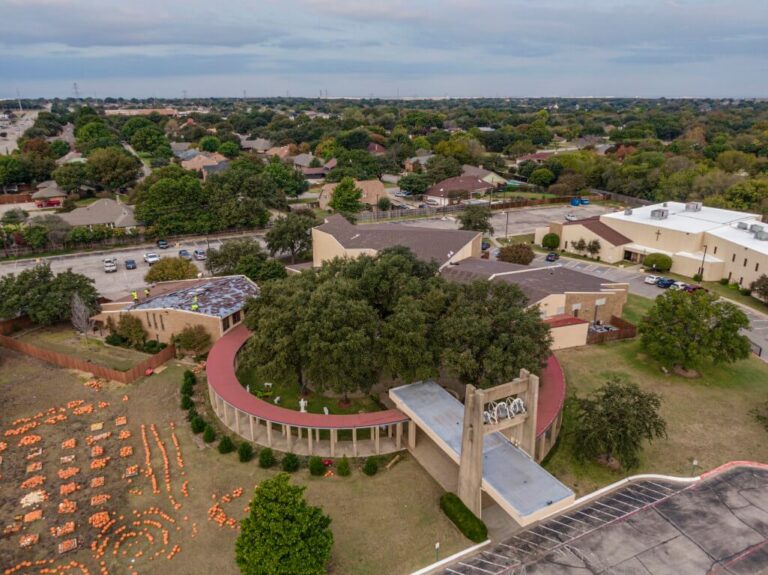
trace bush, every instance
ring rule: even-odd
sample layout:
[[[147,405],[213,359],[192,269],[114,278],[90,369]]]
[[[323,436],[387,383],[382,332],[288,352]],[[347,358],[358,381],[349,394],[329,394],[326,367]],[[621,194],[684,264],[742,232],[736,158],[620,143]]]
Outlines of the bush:
[[[203,432],[206,428],[206,424],[204,419],[200,415],[195,415],[191,420],[191,428],[194,434],[198,434]]]
[[[729,282],[729,279],[727,278],[721,278],[719,281],[720,285],[727,286]]]
[[[194,407],[194,403],[192,399],[189,395],[183,394],[182,393],[181,402],[181,409],[188,410]]]
[[[281,467],[283,471],[288,472],[293,472],[297,471],[300,467],[300,462],[298,456],[292,453],[287,453],[283,458],[281,462]]]
[[[349,461],[345,454],[339,462],[337,466],[337,471],[338,475],[345,477],[350,475],[351,471]]]
[[[186,396],[190,396],[193,394],[194,390],[194,385],[189,383],[188,381],[184,381],[184,382],[181,387],[181,394]]]
[[[253,446],[247,442],[243,442],[239,444],[237,451],[238,455],[239,461],[244,463],[252,460],[253,454]]]
[[[187,421],[192,422],[192,420],[196,417],[198,417],[198,414],[194,405],[188,409],[188,412],[186,417]]]
[[[124,347],[128,341],[123,337],[116,333],[108,335],[105,339],[105,343],[114,346]]]
[[[155,340],[148,340],[141,346],[140,350],[146,353],[154,355],[166,347],[168,345]]]
[[[227,454],[235,450],[235,446],[233,442],[229,436],[223,436],[218,445],[218,451],[222,454]]]
[[[653,253],[646,256],[643,262],[644,267],[660,272],[665,272],[670,270],[672,266],[672,258],[663,253]]]
[[[693,280],[697,282],[701,282],[703,279],[703,275],[699,273],[695,274],[694,273]]]
[[[513,244],[502,247],[499,251],[498,256],[498,260],[509,263],[513,263],[521,265],[529,265],[534,259],[535,255],[530,245],[526,244]]]
[[[176,336],[175,340],[177,347],[181,350],[189,352],[196,356],[200,355],[207,351],[211,345],[211,338],[210,334],[204,326],[198,324],[193,326],[187,326]]]
[[[197,382],[195,374],[190,370],[186,370],[183,375],[183,382],[184,384],[188,384],[194,386]]]
[[[739,291],[740,294],[746,296],[750,296],[752,292],[753,291],[749,288],[740,288]]]
[[[203,436],[203,441],[207,443],[213,442],[216,438],[216,433],[214,429],[210,424],[206,424],[204,429]]]
[[[265,448],[260,451],[259,456],[259,466],[266,469],[272,467],[276,462],[273,452],[271,448]]]
[[[367,458],[363,467],[363,471],[367,476],[372,476],[376,474],[378,470],[378,463],[375,457]]]
[[[325,466],[322,459],[318,456],[314,456],[309,459],[309,470],[312,476],[320,476],[324,475],[325,471]]]
[[[468,539],[476,543],[484,542],[487,538],[487,526],[467,508],[457,495],[448,491],[442,495],[440,499],[440,507],[446,515]]]
[[[560,237],[555,233],[547,233],[542,239],[542,246],[548,249],[553,250],[559,247],[560,243]]]

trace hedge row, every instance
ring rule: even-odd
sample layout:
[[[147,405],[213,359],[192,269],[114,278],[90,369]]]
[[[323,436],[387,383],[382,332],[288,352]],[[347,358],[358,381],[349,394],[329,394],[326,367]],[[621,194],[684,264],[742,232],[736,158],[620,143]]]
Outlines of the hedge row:
[[[440,499],[440,507],[446,515],[468,539],[476,543],[484,542],[487,538],[487,528],[483,521],[477,517],[470,511],[456,494],[449,492],[445,492]]]

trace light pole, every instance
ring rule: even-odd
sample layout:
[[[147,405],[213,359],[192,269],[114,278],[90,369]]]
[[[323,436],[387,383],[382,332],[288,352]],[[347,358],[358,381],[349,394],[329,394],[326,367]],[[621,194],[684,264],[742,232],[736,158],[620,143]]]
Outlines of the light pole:
[[[435,558],[436,556],[435,562],[438,562],[439,560],[439,556],[440,544],[441,543],[437,542],[435,544]]]

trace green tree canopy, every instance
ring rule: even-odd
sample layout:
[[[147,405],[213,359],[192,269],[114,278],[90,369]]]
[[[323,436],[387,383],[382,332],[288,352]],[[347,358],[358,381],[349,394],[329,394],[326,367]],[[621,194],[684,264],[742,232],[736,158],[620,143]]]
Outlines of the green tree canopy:
[[[460,229],[465,230],[479,231],[485,233],[493,233],[493,227],[490,222],[492,214],[490,208],[482,206],[470,205],[465,210],[458,214],[457,218],[460,224]]]
[[[498,260],[506,262],[524,265],[529,265],[534,259],[535,255],[530,245],[526,244],[510,244],[499,249]]]
[[[145,282],[153,283],[197,278],[199,272],[196,266],[191,262],[182,258],[161,258],[159,262],[155,263],[144,277]]]
[[[304,487],[292,485],[288,474],[281,473],[270,479],[262,481],[255,491],[248,516],[241,522],[241,530],[236,542],[236,561],[242,575],[325,575],[333,542],[333,534],[330,528],[331,520],[320,508],[308,505],[303,497]]]
[[[204,192],[199,179],[188,175],[182,175],[175,178],[164,178],[159,180],[143,192],[138,199],[135,212],[137,219],[151,227],[160,235],[184,233],[198,233],[208,231],[211,227],[211,214],[206,209],[208,198]]]
[[[335,211],[345,214],[355,214],[361,210],[363,206],[360,201],[362,197],[362,190],[356,186],[352,177],[344,177],[337,185],[333,191],[331,200],[329,204]]]
[[[560,244],[560,237],[555,233],[547,233],[542,240],[542,246],[548,249],[553,250],[558,248]]]
[[[284,217],[276,219],[266,235],[266,242],[271,255],[283,252],[289,253],[293,264],[297,255],[310,252],[312,245],[312,237],[311,230],[320,223],[311,211],[290,212]]]
[[[120,148],[107,148],[93,151],[86,164],[90,180],[110,191],[114,191],[135,181],[139,174],[139,161],[135,158]]]
[[[252,239],[236,239],[223,242],[220,248],[213,248],[208,250],[205,267],[211,274],[219,276],[237,274],[238,267],[243,259],[251,259],[263,264],[267,259],[267,255],[264,251],[259,242]]]
[[[669,290],[657,298],[648,313],[640,323],[641,345],[651,358],[663,364],[678,366],[688,369],[699,367],[704,360],[710,360],[716,363],[728,363],[747,358],[750,352],[749,340],[739,331],[750,327],[747,315],[733,304],[701,290],[691,293],[680,290]]]
[[[83,162],[72,162],[59,167],[53,172],[52,176],[61,189],[68,193],[73,192],[78,192],[82,187],[88,183],[91,175],[88,167]]]

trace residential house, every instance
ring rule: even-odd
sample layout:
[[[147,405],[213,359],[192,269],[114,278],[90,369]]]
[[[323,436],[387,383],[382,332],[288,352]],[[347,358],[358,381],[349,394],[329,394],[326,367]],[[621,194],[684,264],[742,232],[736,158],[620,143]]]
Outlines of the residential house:
[[[243,149],[256,152],[257,153],[262,154],[266,153],[269,149],[273,147],[273,143],[269,140],[262,138],[257,138],[254,140],[250,140],[245,137],[241,136],[241,140],[240,144]]]
[[[202,170],[203,180],[205,181],[208,177],[212,175],[221,173],[225,171],[229,168],[230,164],[231,163],[227,160],[211,165],[203,166]]]
[[[50,200],[55,199],[62,200],[67,197],[67,193],[59,187],[57,183],[53,180],[48,180],[37,185],[37,191],[31,195],[32,200]]]
[[[142,296],[134,302],[129,293],[117,300],[102,304],[100,313],[91,318],[99,329],[105,329],[110,318],[116,325],[123,313],[139,319],[150,338],[169,344],[184,328],[199,325],[203,326],[210,335],[213,343],[243,321],[243,309],[248,299],[259,296],[259,287],[244,275],[231,276],[164,282],[151,285],[149,297],[143,297],[143,291],[136,289]]]
[[[428,203],[437,206],[447,206],[478,195],[482,195],[495,188],[495,186],[482,179],[472,176],[456,176],[458,177],[449,178],[429,187],[424,195],[424,200]]]
[[[549,158],[555,155],[554,152],[535,152],[537,153],[528,154],[518,157],[515,161],[514,165],[518,166],[523,163],[529,161],[535,162],[537,164],[542,164],[546,162]]]
[[[465,164],[462,167],[462,176],[468,176],[475,177],[495,186],[504,186],[508,181],[494,172],[483,168],[482,166],[478,167]]]
[[[214,152],[215,153],[201,152],[196,155],[192,158],[188,160],[184,160],[180,163],[184,169],[201,172],[205,166],[213,166],[221,163],[227,161],[227,158],[221,154]]]
[[[90,227],[97,225],[104,225],[111,228],[117,228],[130,229],[139,226],[134,216],[134,207],[112,199],[104,198],[83,207],[80,207],[68,212],[58,214],[61,219],[73,227],[81,226]]]
[[[291,148],[288,144],[284,146],[276,147],[269,148],[266,152],[266,156],[270,158],[276,156],[283,160],[290,156]]]
[[[55,161],[56,165],[60,166],[71,163],[84,163],[88,160],[79,152],[75,151],[71,151],[66,154]]]
[[[406,159],[404,163],[405,170],[408,172],[413,172],[417,170],[417,165],[424,169],[429,159],[431,159],[435,155],[430,153],[425,153]]]
[[[386,148],[380,144],[375,142],[370,142],[367,147],[367,151],[371,154],[375,156],[382,156],[386,154]]]
[[[362,190],[361,202],[372,208],[376,208],[379,198],[388,196],[384,184],[378,180],[355,180],[355,186]],[[322,187],[318,197],[319,205],[321,209],[328,209],[328,205],[332,198],[333,192],[338,184],[336,183],[327,183]]]

